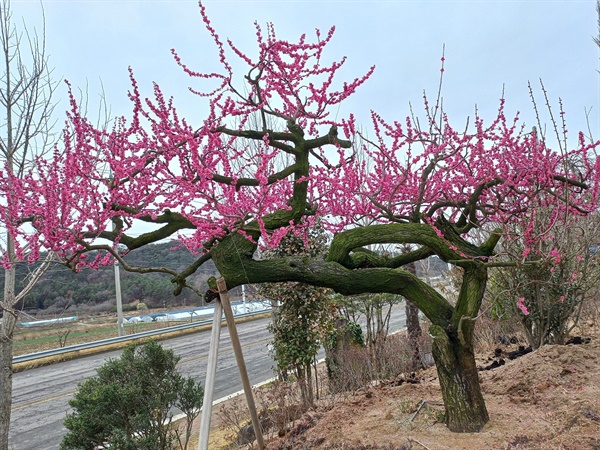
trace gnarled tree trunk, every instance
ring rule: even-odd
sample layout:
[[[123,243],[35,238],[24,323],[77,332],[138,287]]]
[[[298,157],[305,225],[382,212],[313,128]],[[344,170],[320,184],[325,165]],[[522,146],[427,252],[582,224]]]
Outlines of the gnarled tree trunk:
[[[445,408],[446,423],[450,431],[457,432],[479,432],[489,419],[483,396],[481,392],[477,369],[475,363],[473,347],[471,338],[464,340],[458,337],[458,333],[449,333],[438,326],[434,325],[429,328],[433,339],[432,351],[435,360]]]
[[[489,417],[481,391],[474,355],[473,335],[475,327],[475,320],[481,305],[487,281],[487,270],[484,266],[473,263],[465,266],[462,283],[451,324],[444,328],[438,324],[431,325],[429,332],[433,338],[432,352],[435,361],[446,412],[446,424],[451,431],[458,432],[479,432],[488,421]]]
[[[407,299],[405,308],[406,320],[407,336],[410,348],[411,356],[411,370],[418,370],[424,367],[424,366],[421,356],[421,352],[419,342],[422,335],[419,318],[419,311],[416,305]],[[413,261],[405,266],[409,272],[416,276],[416,265]],[[405,250],[406,253],[409,250]]]

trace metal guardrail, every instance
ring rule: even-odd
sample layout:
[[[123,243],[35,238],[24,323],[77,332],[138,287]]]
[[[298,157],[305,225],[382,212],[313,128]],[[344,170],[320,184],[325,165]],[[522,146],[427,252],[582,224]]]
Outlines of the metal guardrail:
[[[202,321],[167,327],[159,329],[142,332],[129,335],[95,341],[87,343],[74,345],[21,355],[13,357],[13,364],[27,362],[46,357],[55,356],[67,353],[74,352],[128,341],[187,329],[209,324],[212,324],[212,319]],[[236,319],[267,313],[269,310],[262,310],[253,312],[235,315]]]

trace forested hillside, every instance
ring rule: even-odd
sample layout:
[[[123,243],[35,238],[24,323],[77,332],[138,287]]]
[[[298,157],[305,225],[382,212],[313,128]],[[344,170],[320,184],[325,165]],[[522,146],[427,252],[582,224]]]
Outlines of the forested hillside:
[[[50,267],[19,309],[29,314],[93,313],[114,310],[116,303],[114,267],[110,266],[95,270],[86,268],[76,273],[58,263]],[[156,273],[148,274],[131,273],[120,269],[123,309],[135,309],[138,302],[143,302],[150,308],[181,306],[196,306],[202,304],[202,299],[189,289],[185,290],[176,298],[173,294],[173,287],[169,275]],[[193,262],[194,256],[184,248],[177,249],[174,242],[146,246],[131,252],[123,258],[132,266],[163,266],[180,270]],[[203,291],[207,278],[218,273],[210,261],[188,281]],[[18,280],[24,280],[27,272],[35,267],[24,263],[18,266]],[[4,273],[0,271],[0,282],[3,282]]]

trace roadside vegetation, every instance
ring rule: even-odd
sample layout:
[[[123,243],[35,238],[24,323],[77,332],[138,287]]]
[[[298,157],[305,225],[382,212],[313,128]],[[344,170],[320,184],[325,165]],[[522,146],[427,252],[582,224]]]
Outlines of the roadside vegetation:
[[[68,402],[74,412],[67,413],[64,424],[68,431],[61,444],[61,450],[81,450],[101,447],[108,447],[128,450],[187,449],[191,435],[193,421],[199,415],[204,393],[201,384],[179,374],[176,368],[179,359],[172,350],[164,350],[156,341],[151,340],[142,345],[129,345],[118,358],[110,360],[97,369],[97,375],[79,384],[77,394]],[[185,424],[183,433],[173,422],[173,407],[183,412]]]

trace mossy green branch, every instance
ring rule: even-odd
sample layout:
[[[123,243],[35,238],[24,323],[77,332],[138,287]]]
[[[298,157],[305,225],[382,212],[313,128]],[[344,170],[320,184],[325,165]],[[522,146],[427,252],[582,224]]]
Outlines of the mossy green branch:
[[[405,253],[395,256],[382,255],[367,249],[363,248],[354,249],[352,253],[349,256],[349,263],[345,267],[352,268],[383,267],[394,268],[398,268],[410,263],[425,259],[435,253],[425,246],[418,249],[407,253]]]
[[[411,223],[396,223],[392,224],[371,225],[364,227],[360,227],[337,234],[332,241],[331,248],[327,258],[330,261],[335,261],[348,266],[352,266],[351,252],[355,249],[374,244],[416,244],[426,247],[446,261],[453,259],[459,259],[463,257],[457,252],[462,252],[470,256],[483,256],[481,251],[474,246],[461,239],[455,239],[451,242],[439,237],[431,226],[425,224]],[[452,244],[457,250],[451,249]]]
[[[218,244],[212,251],[213,260],[230,288],[243,284],[273,282],[294,281],[330,288],[344,295],[367,293],[391,293],[401,295],[415,303],[432,322],[445,325],[450,324],[453,312],[452,306],[434,289],[406,270],[399,268],[380,268],[350,269],[335,261],[327,261],[320,258],[298,257],[285,257],[258,261],[246,252],[249,241],[240,235],[232,235]]]

